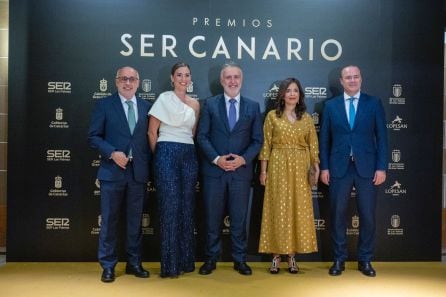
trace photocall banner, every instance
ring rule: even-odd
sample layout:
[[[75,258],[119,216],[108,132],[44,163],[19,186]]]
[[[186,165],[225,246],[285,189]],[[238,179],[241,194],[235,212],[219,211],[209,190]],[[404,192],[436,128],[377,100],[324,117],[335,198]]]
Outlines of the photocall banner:
[[[360,66],[363,78],[363,91],[380,97],[385,108],[389,141],[387,181],[378,189],[376,261],[441,260],[441,240],[443,36],[443,8],[441,4],[425,4],[419,1],[394,1],[378,0],[362,1],[266,0],[224,1],[156,1],[138,0],[116,1],[97,0],[59,1],[53,0],[29,1],[10,1],[8,196],[7,261],[96,261],[98,235],[101,227],[100,204],[100,184],[96,177],[100,156],[87,145],[87,134],[92,108],[96,100],[116,92],[114,78],[118,67],[129,65],[139,70],[141,83],[137,95],[149,101],[155,100],[160,93],[170,89],[170,69],[178,60],[191,64],[192,82],[188,94],[200,100],[221,92],[219,74],[222,63],[233,61],[241,65],[243,72],[242,94],[259,102],[263,113],[274,107],[279,82],[288,77],[297,77],[304,86],[306,104],[318,130],[324,103],[342,91],[339,81],[340,68],[351,64]],[[299,260],[331,261],[329,202],[327,187],[320,185],[312,191],[319,252],[308,255],[299,255]],[[143,261],[158,261],[160,253],[158,214],[155,188],[151,180],[147,185],[147,194],[142,222]],[[249,260],[266,260],[270,257],[257,253],[264,190],[256,176],[253,182],[249,220]],[[356,259],[356,247],[361,219],[356,209],[353,190],[347,229],[350,259]],[[205,229],[200,182],[197,182],[196,218],[197,260],[203,259]],[[222,218],[223,260],[230,261],[230,217]],[[124,260],[124,243],[121,239],[120,252]]]

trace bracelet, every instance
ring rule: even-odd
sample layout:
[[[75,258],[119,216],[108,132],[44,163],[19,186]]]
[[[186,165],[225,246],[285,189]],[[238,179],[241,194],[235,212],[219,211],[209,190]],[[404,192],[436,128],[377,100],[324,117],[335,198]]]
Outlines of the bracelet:
[[[267,174],[267,172],[266,171],[262,171],[261,174]]]

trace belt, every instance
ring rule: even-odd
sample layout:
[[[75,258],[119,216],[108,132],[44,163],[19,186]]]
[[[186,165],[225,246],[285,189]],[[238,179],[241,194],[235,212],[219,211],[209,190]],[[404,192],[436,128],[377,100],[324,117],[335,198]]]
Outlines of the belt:
[[[131,155],[128,159],[128,162],[132,162],[133,161],[133,157]]]
[[[352,155],[350,156],[349,157],[349,158],[351,162],[355,162],[354,156]]]

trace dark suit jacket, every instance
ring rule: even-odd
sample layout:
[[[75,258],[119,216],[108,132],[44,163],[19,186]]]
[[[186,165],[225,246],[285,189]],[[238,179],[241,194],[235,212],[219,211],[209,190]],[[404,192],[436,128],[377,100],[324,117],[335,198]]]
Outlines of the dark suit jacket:
[[[149,162],[151,155],[148,143],[147,130],[148,132],[148,113],[151,105],[143,99],[137,98],[138,119],[132,136],[130,131],[124,109],[117,92],[109,97],[100,99],[97,101],[93,110],[88,136],[88,140],[91,147],[98,150],[101,156],[101,161],[97,176],[99,180],[116,181],[124,179],[124,171],[110,158],[113,151],[122,151],[127,155],[131,147],[132,149],[134,177],[136,182],[147,182],[149,173]]]
[[[387,170],[387,130],[384,110],[381,102],[379,98],[370,96],[361,92],[359,100],[353,129],[350,129],[346,112],[343,95],[331,99],[326,102],[322,116],[319,144],[320,144],[320,166],[321,170],[330,169],[330,176],[337,177],[341,177],[345,175],[348,167],[350,155],[350,150],[352,149],[356,167],[359,175],[363,177],[373,177],[376,170]]]
[[[230,131],[225,103],[224,95],[222,94],[209,98],[202,104],[202,109],[198,126],[197,139],[199,146],[204,156],[201,171],[203,175],[219,177],[226,172],[212,162],[218,156],[224,155],[232,153],[242,156],[246,161],[246,165],[239,168],[233,173],[235,178],[243,180],[248,180],[252,179],[253,171],[253,161],[259,152],[263,142],[262,122],[259,104],[241,95],[240,102],[239,118],[232,131]]]

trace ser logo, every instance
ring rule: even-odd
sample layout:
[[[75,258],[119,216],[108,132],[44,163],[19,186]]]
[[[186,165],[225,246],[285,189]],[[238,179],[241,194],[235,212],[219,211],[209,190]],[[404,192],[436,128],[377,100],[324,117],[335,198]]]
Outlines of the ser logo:
[[[327,98],[327,89],[324,87],[305,87],[305,96],[308,98]]]
[[[51,149],[47,150],[47,161],[70,161],[71,156],[71,152],[70,150],[60,149]]]
[[[71,93],[71,82],[58,82],[50,81],[52,82],[48,82],[48,93]]]
[[[325,230],[325,220],[323,219],[314,219],[314,222],[316,230]]]
[[[46,218],[46,229],[49,230],[66,230],[70,229],[70,219],[68,218]]]

